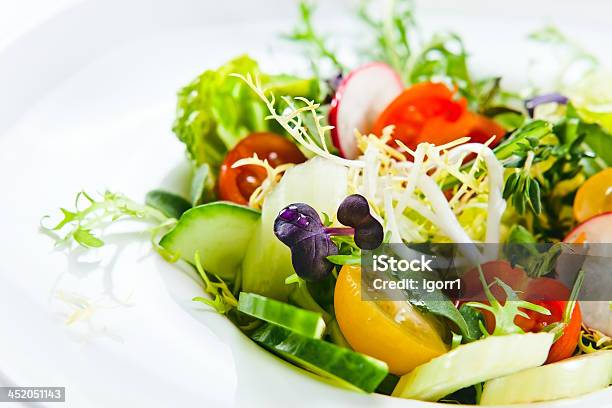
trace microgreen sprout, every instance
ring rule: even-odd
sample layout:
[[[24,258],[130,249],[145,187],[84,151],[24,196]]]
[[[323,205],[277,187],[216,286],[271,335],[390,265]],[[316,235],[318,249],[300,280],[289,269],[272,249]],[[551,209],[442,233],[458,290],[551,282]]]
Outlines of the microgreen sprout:
[[[328,276],[333,268],[333,264],[327,260],[326,256],[338,254],[338,248],[331,240],[324,227],[316,210],[304,203],[295,203],[284,208],[277,217],[274,224],[274,232],[278,239],[290,248],[292,256],[292,265],[298,276],[303,279],[313,281],[321,280]]]
[[[345,234],[353,232],[355,243],[361,249],[371,250],[380,246],[384,237],[384,231],[381,224],[371,215],[369,204],[365,198],[358,194],[354,194],[347,197],[338,208],[337,216],[340,223],[354,228],[344,230]]]
[[[213,281],[204,270],[201,264],[200,259],[199,251],[196,251],[194,255],[194,261],[195,267],[203,283],[203,289],[211,298],[199,297],[195,297],[191,300],[203,303],[213,308],[220,314],[225,314],[229,311],[237,307],[238,303],[235,297],[222,279],[215,275],[216,281]]]
[[[384,234],[382,226],[370,213],[370,208],[366,199],[362,196],[356,194],[346,197],[339,207],[337,217],[340,222],[351,227],[339,227],[325,226],[315,209],[304,203],[294,203],[282,209],[275,221],[274,232],[278,239],[290,248],[292,255],[292,264],[298,277],[305,280],[314,281],[322,280],[330,274],[335,263],[346,261],[353,264],[359,259],[352,249],[349,254],[339,250],[346,246],[344,240],[337,238],[348,237],[354,237],[354,243],[360,249],[375,249],[383,242]]]

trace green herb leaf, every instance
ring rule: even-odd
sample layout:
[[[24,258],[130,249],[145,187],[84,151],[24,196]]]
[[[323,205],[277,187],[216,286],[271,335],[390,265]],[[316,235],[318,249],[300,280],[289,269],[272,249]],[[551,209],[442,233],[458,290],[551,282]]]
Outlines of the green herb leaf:
[[[514,192],[515,191],[518,184],[520,178],[520,174],[515,172],[514,171],[507,179],[504,186],[503,191],[503,197],[504,199],[508,199]]]
[[[302,44],[306,46],[313,62],[313,65],[317,67],[325,60],[329,61],[335,68],[341,72],[345,71],[344,65],[339,60],[336,56],[335,52],[329,49],[323,36],[317,33],[314,27],[312,18],[314,13],[314,5],[307,1],[301,1],[299,7],[300,21],[298,25],[291,34],[285,36],[289,39]]]
[[[248,75],[258,78],[261,82],[264,92],[276,94],[278,105],[283,103],[281,96],[298,96],[312,99],[318,96],[319,84],[317,79],[303,79],[285,75],[267,75],[261,72],[257,62],[247,56],[241,56],[230,61],[216,70],[206,70],[189,84],[179,91],[176,114],[173,130],[181,142],[185,144],[189,155],[196,165],[208,164],[211,169],[207,177],[215,176],[228,150],[234,147],[236,143],[249,133],[257,131],[272,131],[282,134],[286,133],[274,123],[266,120],[268,113],[267,107],[245,82],[230,74]]]
[[[217,281],[213,281],[204,270],[201,265],[199,251],[196,251],[194,255],[194,262],[196,270],[201,278],[203,283],[203,289],[211,298],[195,297],[191,300],[200,302],[212,307],[220,314],[225,314],[236,308],[239,303],[224,281],[217,276],[213,276]]]
[[[393,68],[401,75],[405,82],[410,82],[410,77],[411,69],[409,61],[413,54],[413,46],[412,41],[416,36],[417,29],[414,14],[414,5],[412,1],[391,1],[388,5],[386,15],[381,19],[376,18],[370,11],[368,6],[370,2],[363,0],[357,14],[361,20],[367,27],[371,29],[375,37],[375,45],[367,48],[364,52],[369,53],[372,59],[385,62]]]
[[[511,287],[506,284],[497,277],[494,283],[501,287],[507,296],[503,305],[495,298],[486,282],[482,269],[479,267],[480,280],[483,286],[484,292],[489,302],[489,305],[478,302],[469,302],[465,305],[476,308],[486,310],[492,313],[495,319],[495,328],[493,333],[488,333],[486,329],[482,323],[479,325],[484,335],[496,335],[523,334],[524,332],[514,321],[516,316],[528,317],[528,315],[520,309],[524,309],[531,310],[546,315],[550,315],[550,311],[546,308],[520,299],[518,297]]]
[[[78,193],[75,200],[75,210],[71,211],[61,208],[63,219],[53,227],[40,227],[47,231],[56,231],[63,234],[56,237],[56,244],[70,247],[73,242],[86,248],[94,248],[103,246],[104,242],[94,234],[93,230],[99,230],[113,223],[123,219],[131,219],[144,222],[151,225],[150,230],[152,242],[156,248],[162,255],[172,259],[168,253],[163,253],[162,249],[158,248],[156,237],[173,226],[176,220],[167,216],[156,208],[138,203],[121,194],[107,191],[99,199],[95,199],[90,195],[84,192]]]
[[[530,182],[528,186],[529,202],[531,207],[536,215],[540,214],[542,210],[541,203],[541,194],[540,187],[538,181],[534,179],[530,179]]]
[[[464,304],[459,307],[459,311],[463,317],[467,325],[467,331],[464,337],[465,342],[469,342],[477,340],[482,336],[481,326],[483,321],[482,313],[481,313],[476,309],[465,304]]]
[[[427,81],[434,79],[438,81],[442,80],[446,82],[451,86],[457,86],[459,93],[469,101],[473,109],[477,109],[478,99],[477,92],[467,66],[467,54],[462,40],[457,34],[452,33],[443,35],[436,35],[425,47],[416,59],[410,73],[410,82],[415,83]]]
[[[157,209],[169,218],[173,218],[178,219],[186,211],[192,207],[190,203],[180,196],[163,190],[153,190],[147,193],[145,200],[146,205]]]
[[[209,164],[204,163],[198,166],[194,164],[193,172],[190,191],[190,200],[193,207],[210,202],[215,200],[215,177]]]
[[[361,257],[356,255],[331,255],[326,257],[329,261],[337,265],[360,265],[361,263]]]
[[[91,230],[79,227],[74,231],[73,236],[74,240],[78,243],[84,247],[89,248],[94,248],[101,247],[104,245],[103,241],[95,237],[91,232]]]

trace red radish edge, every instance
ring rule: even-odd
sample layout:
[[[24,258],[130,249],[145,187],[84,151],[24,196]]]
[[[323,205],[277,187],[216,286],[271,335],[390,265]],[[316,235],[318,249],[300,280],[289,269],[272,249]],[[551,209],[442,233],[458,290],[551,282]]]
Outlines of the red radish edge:
[[[363,133],[368,132],[376,119],[393,100],[403,91],[404,87],[400,76],[389,66],[380,62],[372,62],[351,71],[347,77],[343,79],[334,96],[329,114],[329,122],[334,127],[331,132],[333,145],[337,147],[341,156],[345,158],[352,159],[358,156],[357,142],[353,131],[357,129]],[[353,106],[346,107],[347,99]]]
[[[578,236],[581,231],[586,229],[587,224],[595,222],[600,218],[610,217],[612,222],[612,212],[608,211],[594,216],[584,221],[575,227],[565,238],[562,242],[568,243],[572,243]],[[612,230],[610,234],[612,238]],[[570,238],[574,238],[571,241]],[[612,244],[612,239],[610,241]]]

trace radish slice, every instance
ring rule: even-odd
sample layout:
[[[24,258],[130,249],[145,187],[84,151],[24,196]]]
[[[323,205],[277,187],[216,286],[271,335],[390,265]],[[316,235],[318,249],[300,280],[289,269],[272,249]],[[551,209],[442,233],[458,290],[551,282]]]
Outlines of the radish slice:
[[[588,299],[601,299],[601,301],[581,301],[581,308],[584,324],[589,327],[600,331],[612,337],[612,311],[609,304],[610,296],[612,292],[612,272],[609,267],[612,260],[612,211],[595,216],[580,224],[565,238],[564,243],[579,243],[583,242],[593,244],[588,250],[588,255],[581,268],[586,272],[585,279],[581,292],[581,297]],[[564,265],[569,263],[560,258],[557,264],[557,271],[563,279]]]
[[[355,133],[356,129],[363,133],[369,132],[374,122],[383,111],[404,89],[401,79],[397,73],[387,65],[379,62],[364,65],[352,71],[342,82],[338,88],[332,102],[329,117],[330,124],[335,127],[332,131],[332,141],[339,151],[341,156],[348,159],[355,159],[359,154]]]
[[[608,243],[612,244],[612,212],[607,212],[593,217],[580,224],[572,231],[568,235],[564,240],[564,242],[569,243],[583,242],[584,241],[591,243]]]

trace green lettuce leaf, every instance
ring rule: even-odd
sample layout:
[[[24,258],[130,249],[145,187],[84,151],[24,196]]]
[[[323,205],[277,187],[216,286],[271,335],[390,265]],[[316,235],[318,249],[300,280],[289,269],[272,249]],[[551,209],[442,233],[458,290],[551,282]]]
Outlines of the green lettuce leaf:
[[[197,166],[208,164],[213,174],[217,172],[228,150],[250,132],[261,131],[274,131],[282,133],[275,123],[266,120],[267,110],[265,106],[243,81],[230,75],[234,73],[253,76],[259,78],[265,91],[275,94],[277,103],[282,103],[281,96],[301,96],[312,99],[316,98],[318,91],[318,81],[314,79],[302,79],[287,75],[268,75],[261,72],[256,61],[245,55],[236,58],[215,70],[206,70],[178,92],[177,108],[173,131],[186,146],[188,154]]]
[[[245,55],[232,60],[215,70],[206,70],[178,92],[176,118],[172,129],[180,141],[184,143],[189,157],[194,165],[194,175],[192,183],[191,201],[196,205],[214,199],[214,185],[221,165],[227,152],[235,146],[240,140],[251,132],[268,131],[285,134],[276,122],[266,120],[268,110],[264,104],[241,79],[231,76],[231,74],[252,75],[260,80],[265,91],[275,95],[277,105],[283,103],[282,96],[301,96],[311,99],[317,98],[319,91],[319,81],[313,78],[303,79],[288,75],[269,75],[261,72],[256,61]]]
[[[599,125],[608,133],[612,133],[612,71],[608,71],[603,69],[597,69],[584,76],[581,80],[566,89],[565,91],[579,115],[585,122]]]

